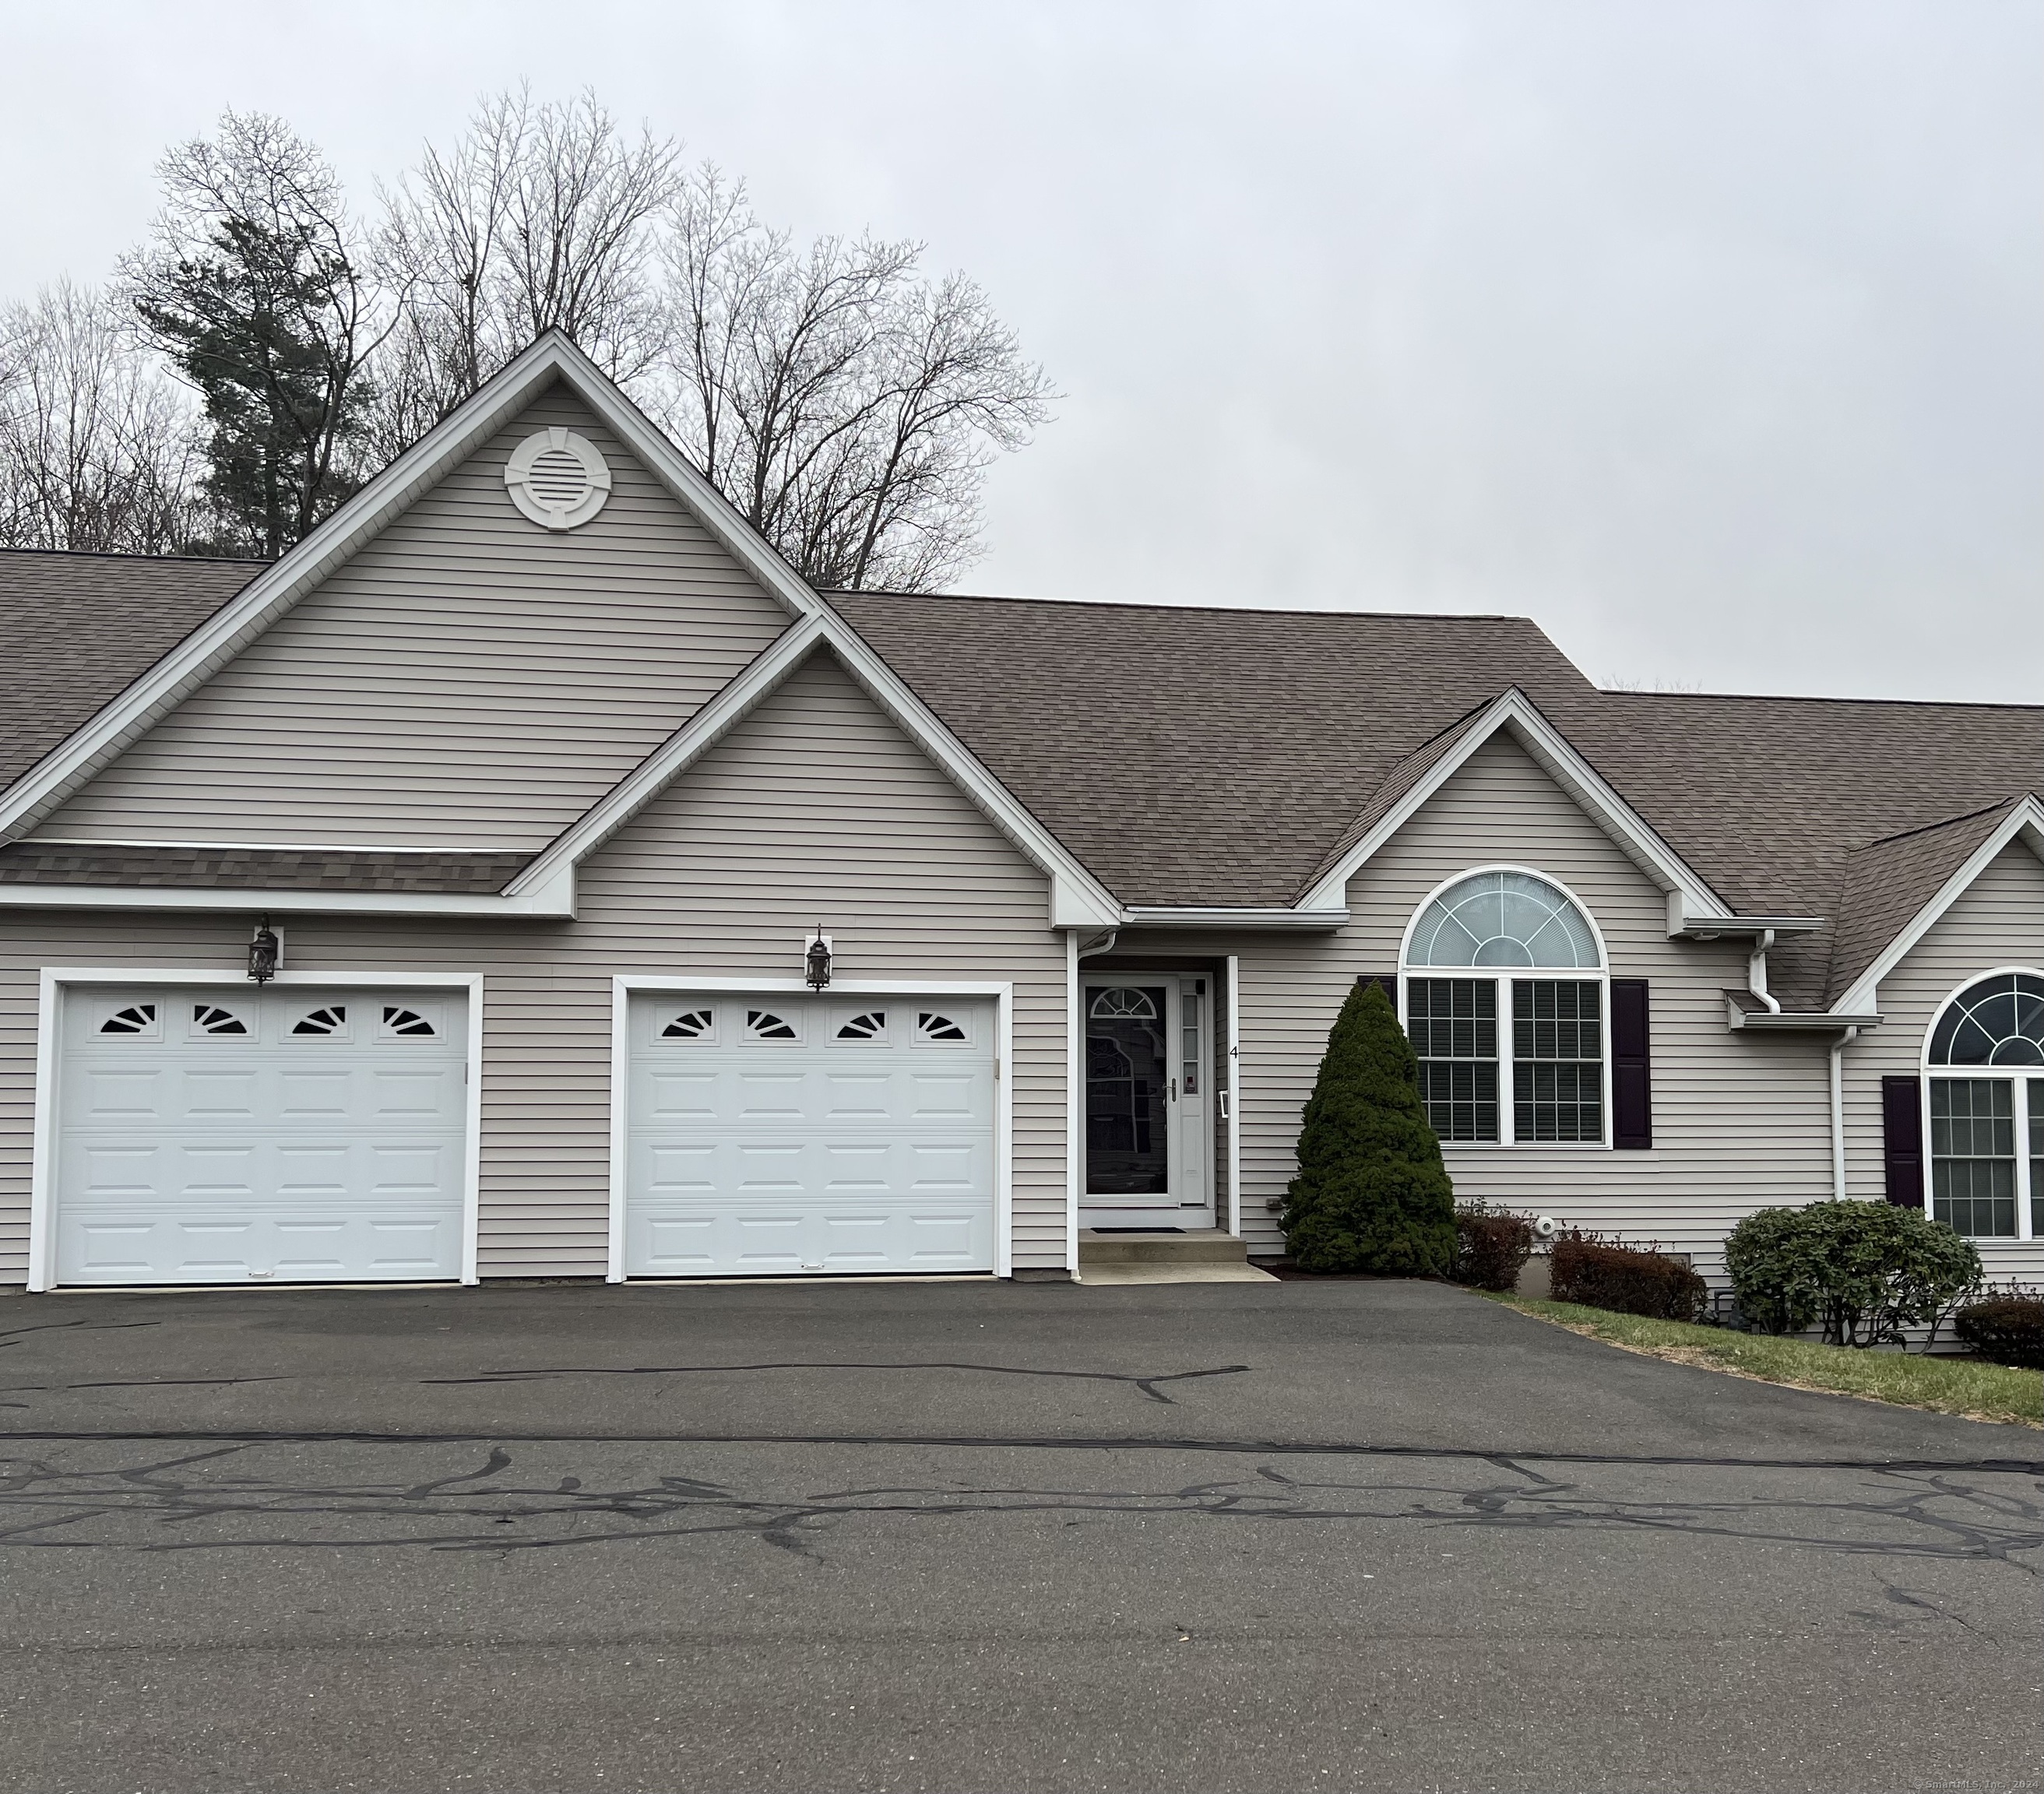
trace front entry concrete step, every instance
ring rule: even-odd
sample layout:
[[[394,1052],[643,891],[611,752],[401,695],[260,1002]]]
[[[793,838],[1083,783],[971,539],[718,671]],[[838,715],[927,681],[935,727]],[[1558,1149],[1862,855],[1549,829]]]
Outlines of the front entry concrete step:
[[[1174,1233],[1120,1233],[1083,1229],[1079,1234],[1079,1277],[1082,1283],[1100,1285],[1277,1281],[1268,1273],[1247,1263],[1244,1241],[1215,1228]]]

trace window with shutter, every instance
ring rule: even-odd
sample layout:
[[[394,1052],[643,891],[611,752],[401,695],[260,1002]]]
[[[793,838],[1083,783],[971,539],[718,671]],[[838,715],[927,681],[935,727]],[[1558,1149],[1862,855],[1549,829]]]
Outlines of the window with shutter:
[[[1893,1204],[1919,1208],[1923,1206],[1921,1080],[1915,1076],[1892,1075],[1882,1077],[1881,1086],[1886,1200]]]
[[[1614,978],[1610,981],[1613,1147],[1617,1149],[1646,1150],[1653,1146],[1649,983],[1644,979]]]

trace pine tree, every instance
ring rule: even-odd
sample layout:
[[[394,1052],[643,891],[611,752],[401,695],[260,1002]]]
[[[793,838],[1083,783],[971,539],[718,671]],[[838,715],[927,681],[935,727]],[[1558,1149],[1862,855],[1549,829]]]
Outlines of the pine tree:
[[[1321,1272],[1362,1271],[1393,1276],[1443,1276],[1453,1270],[1456,1246],[1452,1186],[1419,1091],[1415,1055],[1381,988],[1360,984],[1350,994],[1332,1029],[1312,1094],[1305,1107],[1297,1151],[1300,1172],[1289,1187],[1282,1221],[1290,1251],[1301,1269]]]

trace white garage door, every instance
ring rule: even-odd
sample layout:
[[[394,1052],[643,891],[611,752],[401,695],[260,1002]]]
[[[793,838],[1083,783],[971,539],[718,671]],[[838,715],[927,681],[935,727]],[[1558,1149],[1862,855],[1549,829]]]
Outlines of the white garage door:
[[[624,1259],[627,1276],[663,1276],[990,1271],[995,1264],[995,1008],[990,999],[717,994],[633,997]]]
[[[73,987],[66,996],[60,1041],[55,1200],[56,1281],[65,1285],[455,1278],[462,1268],[467,999],[460,993],[245,985],[221,989]]]

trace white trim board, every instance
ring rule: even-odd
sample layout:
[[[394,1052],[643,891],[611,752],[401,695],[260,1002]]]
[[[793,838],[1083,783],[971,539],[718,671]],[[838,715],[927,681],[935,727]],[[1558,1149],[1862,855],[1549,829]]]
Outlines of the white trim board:
[[[996,1002],[995,1078],[995,1277],[1006,1278],[1013,1275],[1013,1164],[1014,1154],[1012,1031],[1013,986],[1012,981],[962,981],[935,979],[832,980],[822,993],[813,989],[805,978],[677,974],[617,974],[613,979],[612,1048],[609,1081],[610,1157],[608,1199],[606,1281],[615,1284],[642,1281],[626,1278],[624,1269],[624,1225],[628,1176],[627,1145],[630,997],[637,993],[758,992],[777,995],[847,994],[992,997]]]
[[[53,1170],[56,1120],[56,1034],[63,992],[71,986],[96,984],[216,986],[242,982],[217,967],[137,968],[99,966],[44,966],[40,974],[30,1184],[30,1213],[27,1289],[33,1293],[48,1292],[54,1281]],[[267,982],[286,987],[462,989],[467,992],[467,1071],[464,1097],[462,1285],[478,1281],[484,976],[478,974],[394,971],[377,974],[350,970],[337,973],[281,971]],[[378,1288],[409,1288],[413,1284],[394,1281]]]
[[[1680,894],[1689,916],[1730,916],[1731,909],[1544,716],[1525,693],[1514,686],[1495,701],[1450,749],[1356,843],[1297,900],[1299,911],[1334,909],[1345,904],[1347,882],[1402,829],[1479,749],[1503,730],[1511,736],[1663,892]]]
[[[0,909],[43,909],[140,911],[230,911],[244,914],[298,912],[467,917],[563,919],[575,914],[575,882],[572,867],[559,870],[544,884],[517,897],[491,893],[410,893],[208,886],[116,886],[0,883]]]

